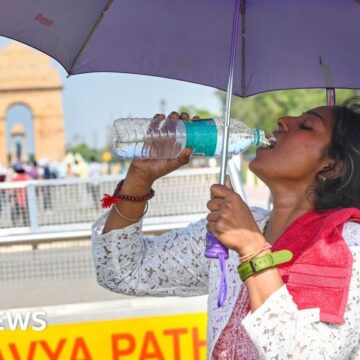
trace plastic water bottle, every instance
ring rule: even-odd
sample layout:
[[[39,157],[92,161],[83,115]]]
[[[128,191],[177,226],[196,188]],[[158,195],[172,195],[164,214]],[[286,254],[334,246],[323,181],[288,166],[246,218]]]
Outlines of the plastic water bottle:
[[[193,148],[193,156],[217,157],[221,155],[223,138],[223,131],[224,127],[223,120],[219,119],[177,120],[166,119],[164,120],[159,120],[143,118],[122,118],[114,121],[112,132],[114,151],[120,158],[127,159],[139,158],[160,159],[165,159],[176,158],[183,148]],[[240,121],[231,119],[230,124],[228,151],[228,155],[234,155],[246,150],[250,145],[259,146],[270,146],[270,142],[265,136],[264,132],[259,129],[252,129]]]

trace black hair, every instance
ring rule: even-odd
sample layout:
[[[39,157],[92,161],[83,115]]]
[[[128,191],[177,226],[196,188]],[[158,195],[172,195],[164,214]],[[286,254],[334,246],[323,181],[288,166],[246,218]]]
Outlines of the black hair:
[[[185,112],[181,112],[180,114],[180,118],[184,115],[185,115],[190,118],[190,117],[189,113]]]
[[[334,121],[331,140],[326,149],[328,156],[334,160],[333,164],[317,173],[315,179],[315,184],[312,188],[315,193],[315,210],[320,211],[335,208],[342,208],[351,207],[360,208],[360,97],[356,97],[346,100],[342,105],[333,106]],[[337,174],[333,176],[335,168]]]

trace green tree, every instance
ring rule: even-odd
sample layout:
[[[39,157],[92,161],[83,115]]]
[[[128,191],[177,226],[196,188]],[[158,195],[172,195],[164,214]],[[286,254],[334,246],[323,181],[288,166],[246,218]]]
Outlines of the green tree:
[[[184,106],[186,105],[180,107],[179,112],[187,112],[190,116],[191,119],[194,116],[198,116],[201,118],[210,118],[216,116],[210,112],[206,109],[201,109],[197,108],[193,105]]]
[[[68,151],[74,154],[78,153],[82,156],[85,161],[90,161],[90,160],[93,156],[96,158],[100,159],[100,152],[92,149],[85,143],[81,143],[67,150]]]
[[[317,89],[303,89],[299,90],[286,90],[269,92],[245,98],[233,97],[232,101],[231,116],[240,120],[252,127],[257,127],[263,129],[267,133],[272,132],[276,126],[276,121],[280,116],[287,115],[296,116],[311,108],[317,107],[326,104],[326,94],[325,90]],[[336,103],[341,104],[345,99],[356,95],[355,90],[336,90]],[[226,93],[218,91],[217,94],[221,100],[224,107],[225,104]]]

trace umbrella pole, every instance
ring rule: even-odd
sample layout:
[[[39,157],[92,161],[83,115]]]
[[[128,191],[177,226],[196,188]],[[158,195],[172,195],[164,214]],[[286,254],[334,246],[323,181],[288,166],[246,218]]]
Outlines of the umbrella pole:
[[[226,97],[226,101],[224,119],[224,127],[222,147],[221,165],[220,172],[220,176],[219,183],[223,185],[225,184],[226,171],[227,165],[227,158],[228,146],[229,134],[230,120],[231,104],[233,88],[233,83],[236,54],[239,35],[240,12],[245,11],[245,0],[235,0],[235,5],[233,21],[232,30],[231,42],[230,55],[229,74],[227,88]]]
[[[326,95],[327,105],[331,106],[335,106],[336,102],[335,92],[335,88],[327,88],[326,91]]]

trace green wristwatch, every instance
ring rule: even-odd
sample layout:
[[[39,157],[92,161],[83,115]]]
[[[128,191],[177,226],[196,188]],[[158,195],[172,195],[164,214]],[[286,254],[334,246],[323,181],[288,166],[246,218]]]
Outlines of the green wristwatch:
[[[256,273],[268,268],[270,268],[283,263],[287,262],[291,260],[293,255],[289,250],[282,250],[274,252],[258,257],[256,257],[250,260],[240,264],[237,269],[238,272],[242,281],[245,281],[249,277]]]

